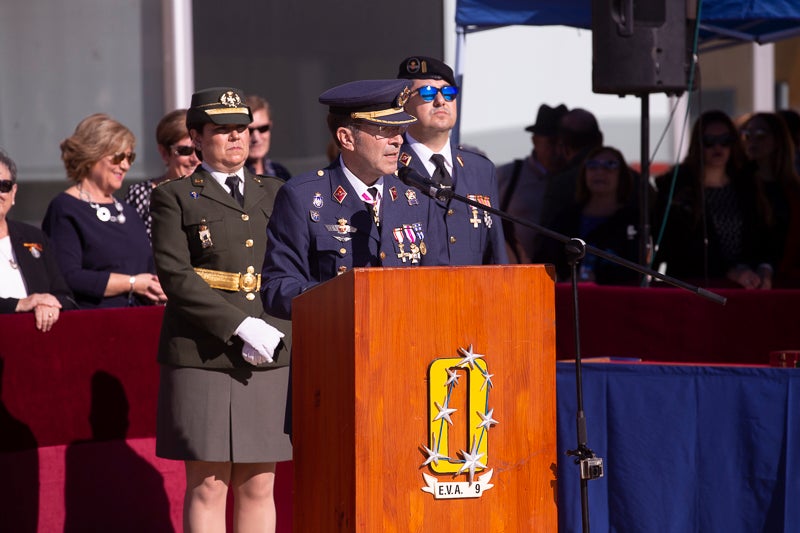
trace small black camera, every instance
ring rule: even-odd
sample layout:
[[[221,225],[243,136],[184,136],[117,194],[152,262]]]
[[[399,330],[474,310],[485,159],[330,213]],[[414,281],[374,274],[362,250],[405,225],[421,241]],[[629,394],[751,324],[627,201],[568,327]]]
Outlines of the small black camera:
[[[603,459],[596,457],[587,458],[580,461],[581,479],[589,480],[601,478],[604,474]]]

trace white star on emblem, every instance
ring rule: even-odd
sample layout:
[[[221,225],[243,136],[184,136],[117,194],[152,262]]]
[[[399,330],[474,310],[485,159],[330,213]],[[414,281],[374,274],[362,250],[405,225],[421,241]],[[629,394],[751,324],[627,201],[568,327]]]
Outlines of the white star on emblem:
[[[436,442],[436,438],[434,434],[432,434],[433,450],[423,446],[427,455],[427,459],[425,461],[421,466],[425,466],[432,462],[437,465],[439,459],[449,459],[449,457],[445,455],[440,454],[438,448],[439,448]]]
[[[456,475],[461,473],[466,470],[469,470],[468,479],[470,486],[472,483],[475,471],[478,468],[486,468],[485,464],[479,462],[480,457],[482,457],[483,453],[478,453],[477,445],[475,437],[473,435],[473,444],[470,454],[462,450],[460,452],[464,459],[464,463],[457,472]]]
[[[491,379],[494,375],[495,374],[490,374],[487,372],[483,372],[482,374],[484,378],[484,383],[481,385],[480,390],[482,390],[488,385],[489,388],[492,388],[493,386]]]
[[[439,411],[434,420],[435,421],[441,419],[445,419],[450,425],[454,425],[450,417],[450,414],[454,413],[458,410],[453,408],[448,408],[447,404],[446,402],[444,406],[440,406],[438,403],[434,402],[434,406],[435,405]]]
[[[460,377],[460,375],[457,370],[453,369],[447,369],[447,372],[449,376],[449,378],[446,382],[445,386],[449,386],[452,383],[454,386],[458,384],[458,380]]]
[[[458,367],[462,367],[469,366],[471,370],[474,366],[476,358],[484,357],[480,354],[473,353],[473,348],[470,343],[468,350],[460,347],[459,346],[458,351],[464,358],[458,363]]]
[[[498,421],[492,418],[493,414],[493,409],[490,409],[488,413],[481,413],[480,411],[476,411],[476,413],[480,417],[482,421],[475,429],[479,429],[483,427],[488,430],[493,425],[498,423]]]

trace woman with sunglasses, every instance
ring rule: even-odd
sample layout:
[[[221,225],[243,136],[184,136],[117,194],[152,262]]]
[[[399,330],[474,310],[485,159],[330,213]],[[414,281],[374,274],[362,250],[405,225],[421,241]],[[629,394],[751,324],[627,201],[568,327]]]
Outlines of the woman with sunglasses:
[[[151,228],[152,222],[150,211],[150,198],[152,190],[159,184],[165,181],[192,174],[200,162],[186,128],[186,109],[178,109],[166,114],[158,123],[156,131],[157,148],[166,168],[166,172],[161,176],[130,185],[123,200],[134,208],[145,225],[148,237],[152,238]]]
[[[62,272],[80,308],[121,307],[165,302],[166,298],[156,277],[152,253],[144,224],[131,206],[116,199],[113,194],[118,191],[135,158],[135,137],[129,129],[106,114],[93,114],[82,120],[72,135],[61,143],[62,158],[68,178],[73,184],[49,203],[42,227],[53,243],[55,254]]]
[[[658,247],[654,263],[657,267],[666,262],[666,274],[700,285],[716,287],[771,288],[771,270],[766,261],[767,254],[763,246],[765,200],[758,188],[752,173],[746,166],[744,156],[737,129],[729,116],[723,112],[714,110],[703,113],[693,126],[687,157],[679,166],[656,180],[658,197],[653,233]]]
[[[632,261],[637,261],[639,239],[636,231],[639,216],[638,211],[631,203],[635,179],[621,152],[614,147],[602,146],[589,152],[579,171],[574,204],[565,208],[556,215],[552,225],[553,230],[571,237],[577,237],[598,248]],[[592,255],[588,253],[579,266],[579,281],[593,281],[599,284],[632,284],[638,281],[638,273]],[[547,257],[546,261],[555,264],[559,281],[568,281],[571,271],[564,254],[564,244],[549,238],[543,246],[543,251]]]
[[[784,119],[774,113],[757,113],[748,118],[742,129],[742,136],[747,157],[754,166],[757,183],[767,200],[766,212],[767,232],[767,240],[770,264],[775,268],[774,281],[775,286],[800,286],[800,179],[794,165],[795,147]]]
[[[76,308],[70,290],[63,278],[46,235],[39,229],[33,226],[8,219],[7,215],[14,203],[17,190],[17,171],[15,162],[4,152],[0,149],[0,313],[34,312],[36,328],[44,332],[49,331],[58,319],[62,310]]]

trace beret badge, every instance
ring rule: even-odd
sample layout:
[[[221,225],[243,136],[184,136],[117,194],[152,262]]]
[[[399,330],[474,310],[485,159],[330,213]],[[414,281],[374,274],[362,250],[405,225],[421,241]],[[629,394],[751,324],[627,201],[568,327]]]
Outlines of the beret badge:
[[[406,64],[406,69],[408,73],[413,74],[419,71],[420,67],[420,61],[416,58],[409,58]]]

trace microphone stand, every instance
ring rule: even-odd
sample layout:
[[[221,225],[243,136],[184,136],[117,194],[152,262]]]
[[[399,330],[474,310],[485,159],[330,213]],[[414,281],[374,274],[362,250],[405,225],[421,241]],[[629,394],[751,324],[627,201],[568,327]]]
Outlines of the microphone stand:
[[[653,277],[676,287],[687,290],[714,302],[725,305],[726,298],[715,293],[660,273],[656,271],[590,245],[577,238],[572,238],[535,223],[530,222],[457,194],[449,187],[443,188],[430,182],[420,183],[402,181],[416,187],[437,200],[448,202],[453,199],[495,215],[499,217],[535,230],[544,235],[565,244],[565,251],[571,270],[573,321],[574,319],[576,357],[575,361],[576,375],[577,411],[576,419],[577,429],[577,449],[569,450],[565,454],[575,457],[575,463],[580,465],[580,489],[583,532],[589,532],[588,480],[604,477],[603,459],[598,457],[588,446],[588,441],[585,415],[583,407],[582,368],[580,341],[578,298],[578,265],[587,252],[644,275]]]

